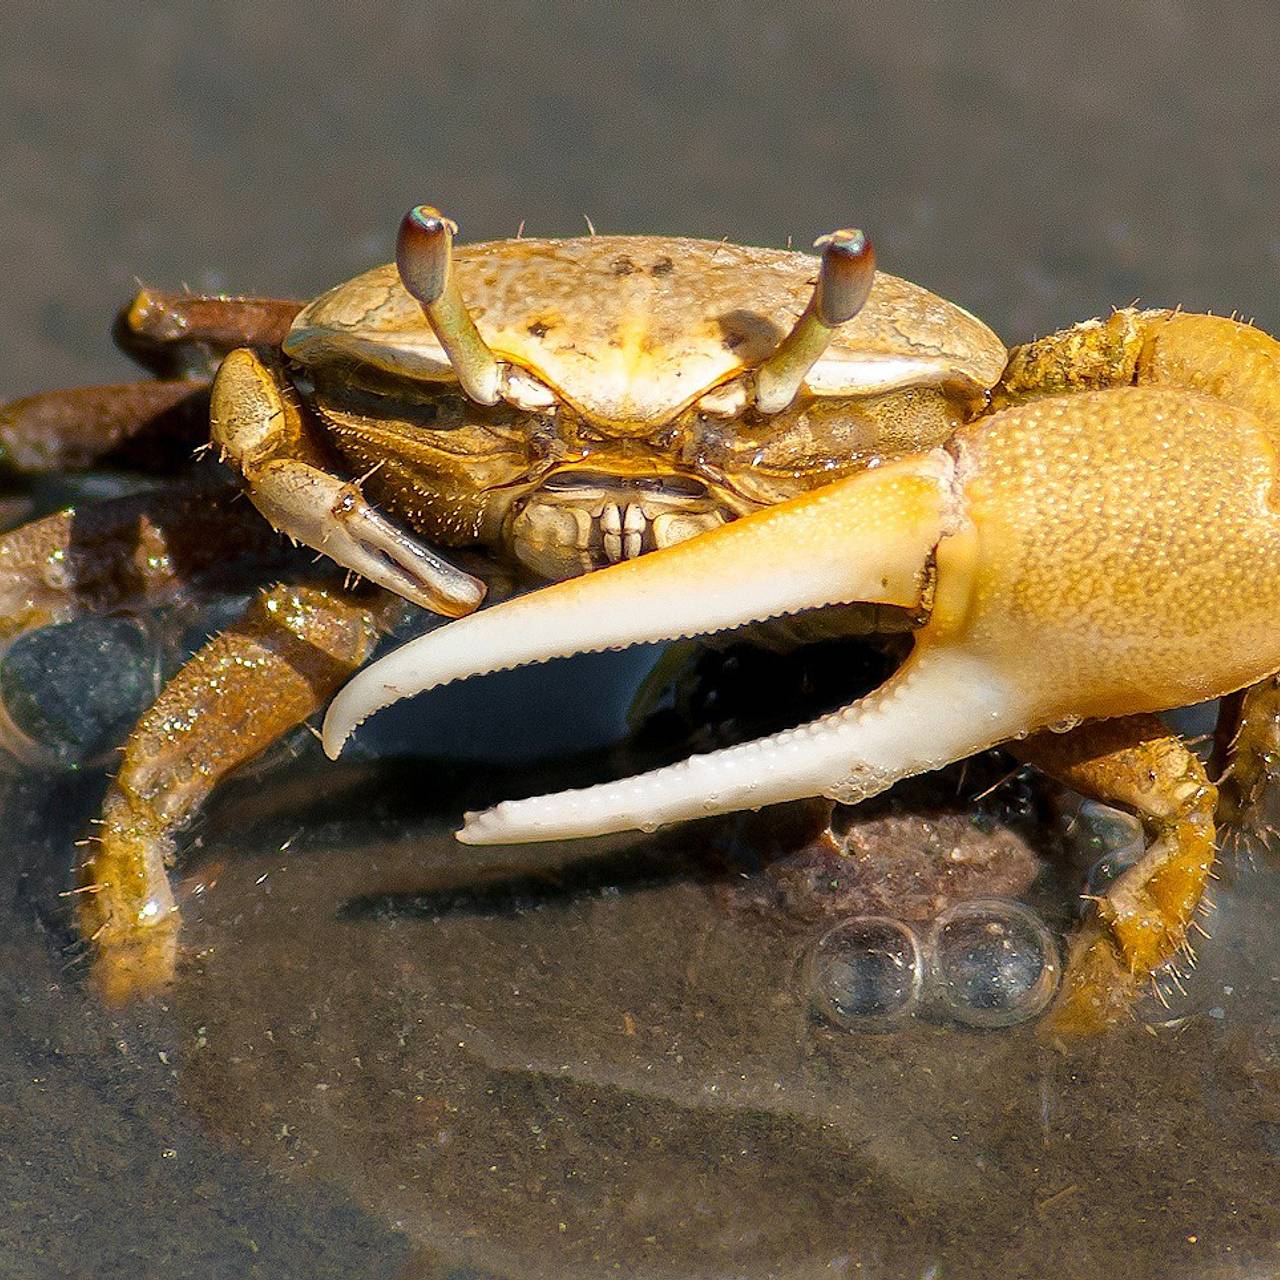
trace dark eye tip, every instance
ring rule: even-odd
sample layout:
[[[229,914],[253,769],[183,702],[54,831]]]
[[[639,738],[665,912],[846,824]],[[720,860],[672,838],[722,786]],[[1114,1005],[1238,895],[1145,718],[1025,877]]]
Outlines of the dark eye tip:
[[[401,228],[407,228],[436,237],[444,232],[452,236],[457,234],[457,224],[434,207],[426,204],[415,205],[406,215]]]
[[[456,233],[456,224],[431,205],[417,205],[402,218],[397,238],[396,263],[401,279],[408,292],[424,305],[431,305],[441,296],[448,282],[452,236]]]
[[[875,276],[875,254],[869,239],[861,229],[849,228],[838,230],[818,239],[813,246],[821,251],[822,263],[816,297],[817,316],[823,324],[832,327],[850,320],[861,310],[869,295]]]
[[[857,228],[843,228],[818,238],[814,243],[814,248],[822,250],[824,255],[830,254],[851,258],[861,258],[873,253],[871,243],[865,232]]]

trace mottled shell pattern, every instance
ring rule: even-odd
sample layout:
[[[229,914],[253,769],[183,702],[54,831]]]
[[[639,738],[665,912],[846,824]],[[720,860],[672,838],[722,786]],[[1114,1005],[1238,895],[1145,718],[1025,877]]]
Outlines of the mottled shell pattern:
[[[592,236],[559,240],[514,239],[458,246],[454,260],[461,290],[482,338],[499,358],[532,374],[587,418],[621,426],[657,426],[676,417],[700,397],[768,358],[805,308],[819,271],[816,257],[798,252],[684,238]],[[1004,345],[969,312],[906,280],[878,271],[867,303],[854,319],[843,325],[805,380],[809,393],[821,397],[872,396],[908,386],[939,386],[963,397],[980,394],[997,381],[1007,357]],[[372,269],[318,297],[299,314],[285,343],[285,354],[306,366],[360,364],[426,384],[456,383],[456,375],[417,301],[403,288],[394,264]]]

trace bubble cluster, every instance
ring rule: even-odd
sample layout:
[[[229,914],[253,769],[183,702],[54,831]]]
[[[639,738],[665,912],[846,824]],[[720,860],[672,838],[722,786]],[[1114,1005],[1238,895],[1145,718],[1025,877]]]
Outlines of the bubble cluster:
[[[912,925],[884,916],[853,917],[822,936],[808,953],[805,969],[808,997],[815,1012],[825,1020],[849,1029],[884,1030],[919,1012],[975,1028],[1008,1027],[1035,1019],[1046,1009],[1057,990],[1061,971],[1058,942],[1036,913],[1020,903],[1001,897],[963,900],[940,915],[923,938]]]
[[[1071,822],[1070,837],[1075,847],[1090,866],[1086,879],[1086,894],[1096,896],[1105,893],[1116,880],[1143,856],[1145,845],[1142,825],[1136,817],[1120,810],[1092,801],[1084,801],[1079,806]]]

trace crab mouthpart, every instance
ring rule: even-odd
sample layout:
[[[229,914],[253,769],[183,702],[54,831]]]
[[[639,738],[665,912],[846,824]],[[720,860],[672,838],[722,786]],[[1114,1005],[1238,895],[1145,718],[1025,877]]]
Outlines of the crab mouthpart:
[[[551,476],[515,509],[506,538],[520,562],[552,581],[574,576],[660,549],[709,531],[734,518],[736,513],[723,507],[699,480],[679,475],[626,477],[591,471],[567,471]]]
[[[745,624],[831,605],[872,602],[920,610],[927,594],[933,552],[952,518],[953,463],[946,451],[940,449],[855,476],[788,502],[765,509],[674,546],[518,597],[419,637],[361,672],[338,694],[326,717],[323,736],[326,753],[335,758],[354,729],[372,713],[398,700],[470,676],[588,652],[729,630]],[[578,817],[569,832],[543,815],[531,826],[510,823],[499,832],[489,823],[472,828],[483,839],[542,839],[594,829],[595,820]],[[715,791],[721,810],[784,799],[742,772],[743,784]],[[674,808],[658,805],[659,822],[706,813],[704,803],[691,797]],[[602,829],[648,825],[644,814],[625,805]]]

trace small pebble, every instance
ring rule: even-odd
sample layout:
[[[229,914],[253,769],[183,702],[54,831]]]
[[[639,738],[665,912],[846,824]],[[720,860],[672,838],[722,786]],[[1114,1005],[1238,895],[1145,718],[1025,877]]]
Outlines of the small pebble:
[[[101,759],[122,741],[128,730],[158,692],[159,652],[147,625],[135,618],[90,617],[46,627],[17,637],[0,660],[0,698],[8,725],[10,750],[24,760],[72,768]]]

